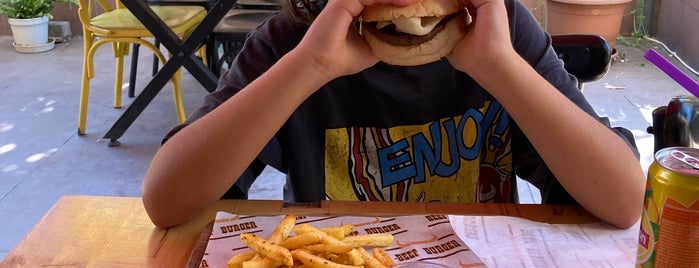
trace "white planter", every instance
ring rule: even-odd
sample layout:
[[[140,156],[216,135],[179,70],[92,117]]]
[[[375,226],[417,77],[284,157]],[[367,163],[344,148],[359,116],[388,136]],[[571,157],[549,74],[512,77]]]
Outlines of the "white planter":
[[[25,52],[29,53],[36,52],[41,52],[49,50],[54,47],[54,40],[50,40],[48,37],[48,17],[39,17],[41,18],[23,19],[18,19],[10,18],[8,19],[15,41],[13,44],[18,52]]]

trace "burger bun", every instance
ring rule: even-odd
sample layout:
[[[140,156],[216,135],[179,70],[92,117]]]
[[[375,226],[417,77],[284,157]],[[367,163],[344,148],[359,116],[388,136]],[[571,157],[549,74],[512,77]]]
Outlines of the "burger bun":
[[[376,5],[367,7],[362,18],[366,22],[377,21],[390,21],[395,18],[402,16],[408,17],[413,16],[421,17],[442,16],[459,13],[444,24],[444,28],[430,39],[422,43],[411,45],[397,45],[382,39],[371,32],[365,27],[361,27],[361,32],[373,53],[379,60],[392,65],[405,66],[417,66],[437,61],[449,54],[464,36],[471,19],[464,7],[466,5],[460,0],[419,0],[407,7],[399,7],[388,5]]]

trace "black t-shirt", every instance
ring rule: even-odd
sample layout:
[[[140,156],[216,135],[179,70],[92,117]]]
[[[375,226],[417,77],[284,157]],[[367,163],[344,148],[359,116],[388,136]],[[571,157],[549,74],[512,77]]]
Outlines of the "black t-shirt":
[[[357,74],[337,78],[319,89],[296,110],[237,183],[234,190],[243,196],[263,166],[268,165],[287,174],[284,197],[286,201],[309,202],[327,199],[340,200],[410,201],[431,202],[516,202],[516,175],[542,189],[542,200],[546,203],[568,203],[573,201],[553,176],[541,158],[501,105],[466,74],[453,68],[446,59],[437,62],[415,67],[400,67],[380,63]],[[251,34],[232,66],[222,77],[217,91],[206,97],[205,102],[187,121],[196,120],[222,103],[263,73],[281,57],[295,47],[308,27],[290,23],[286,13],[280,12],[271,17]],[[593,117],[597,115],[577,87],[577,81],[566,72],[550,45],[551,40],[524,6],[515,1],[506,1],[510,22],[511,39],[517,52],[544,77],[576,104]],[[557,135],[555,129],[550,129],[551,135]],[[261,114],[267,107],[258,107]]]

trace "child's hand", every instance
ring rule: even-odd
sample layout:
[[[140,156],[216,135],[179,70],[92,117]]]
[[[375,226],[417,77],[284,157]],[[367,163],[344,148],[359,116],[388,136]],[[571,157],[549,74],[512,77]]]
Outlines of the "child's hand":
[[[514,50],[511,44],[507,12],[504,5],[504,1],[500,0],[469,0],[467,7],[472,17],[472,23],[468,26],[466,35],[462,40],[447,57],[451,64],[456,68],[471,75],[476,71],[482,69],[485,65],[489,65],[496,62],[501,62],[513,54]]]
[[[355,28],[354,23],[365,7],[377,3],[391,4],[401,6],[407,6],[413,0],[329,0],[327,5],[313,23],[301,42],[297,47],[303,53],[307,54],[316,63],[322,66],[326,76],[330,79],[340,76],[356,73],[377,63],[378,59],[374,57],[369,47]]]

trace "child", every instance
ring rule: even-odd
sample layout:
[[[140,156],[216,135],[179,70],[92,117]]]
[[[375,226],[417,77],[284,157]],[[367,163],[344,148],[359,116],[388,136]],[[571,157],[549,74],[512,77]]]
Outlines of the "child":
[[[524,6],[514,0],[470,0],[467,6],[474,19],[465,36],[451,53],[440,61],[412,67],[392,66],[378,61],[354,26],[364,7],[378,2],[404,6],[418,0],[336,0],[324,1],[290,0],[289,11],[277,13],[252,33],[230,70],[222,76],[218,90],[207,97],[204,105],[163,146],[155,156],[144,180],[142,200],[154,224],[163,228],[183,223],[223,196],[228,189],[243,196],[262,167],[269,165],[287,174],[285,197],[286,201],[356,200],[439,202],[515,202],[515,175],[527,180],[542,190],[543,203],[578,203],[599,218],[621,228],[632,226],[640,216],[645,179],[631,138],[599,118],[578,89],[576,80],[567,74],[550,45],[550,39]]]

